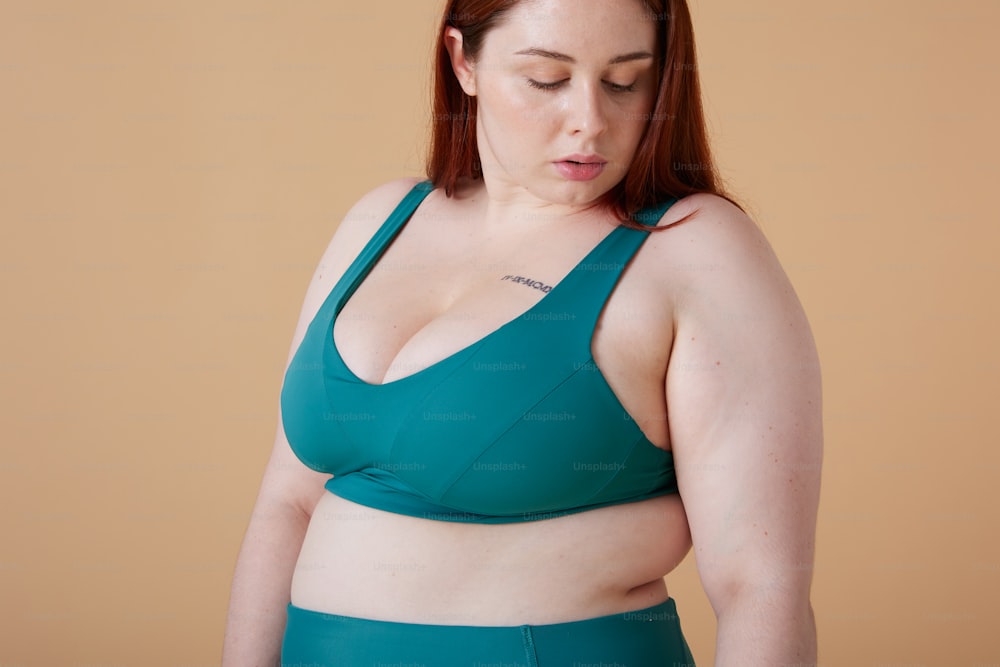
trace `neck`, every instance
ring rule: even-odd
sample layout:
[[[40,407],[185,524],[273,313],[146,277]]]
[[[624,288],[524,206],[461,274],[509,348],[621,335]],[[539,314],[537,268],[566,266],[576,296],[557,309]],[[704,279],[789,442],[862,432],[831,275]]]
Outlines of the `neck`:
[[[484,229],[511,231],[518,229],[535,230],[542,228],[553,228],[566,224],[579,224],[599,218],[613,222],[612,216],[607,212],[595,207],[591,203],[571,204],[547,201],[537,197],[519,184],[491,177],[484,173],[484,179],[464,183],[456,190],[456,200],[463,200],[470,209],[470,213]]]

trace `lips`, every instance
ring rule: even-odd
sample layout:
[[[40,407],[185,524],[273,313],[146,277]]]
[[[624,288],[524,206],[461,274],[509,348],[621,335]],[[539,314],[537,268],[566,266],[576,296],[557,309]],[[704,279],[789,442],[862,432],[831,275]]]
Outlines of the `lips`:
[[[575,164],[604,164],[608,161],[598,154],[571,154],[573,155],[568,155],[556,161],[557,162],[565,162]]]
[[[588,181],[600,176],[607,162],[601,156],[593,154],[587,155],[579,154],[567,155],[559,161],[554,162],[554,166],[558,174],[568,181]]]

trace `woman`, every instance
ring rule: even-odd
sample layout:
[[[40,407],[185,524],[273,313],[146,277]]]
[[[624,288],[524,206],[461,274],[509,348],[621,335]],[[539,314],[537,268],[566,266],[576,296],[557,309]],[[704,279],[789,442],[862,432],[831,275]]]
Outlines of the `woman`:
[[[357,202],[333,236],[305,300],[281,394],[281,424],[235,571],[223,660],[225,666],[268,664],[570,665],[599,663],[638,666],[694,664],[664,579],[694,544],[700,576],[718,617],[717,665],[812,664],[816,659],[815,627],[809,598],[821,454],[820,379],[814,343],[798,299],[760,230],[717,187],[705,139],[689,14],[683,0],[451,0],[439,32],[434,131],[427,180],[401,179],[375,189]]]

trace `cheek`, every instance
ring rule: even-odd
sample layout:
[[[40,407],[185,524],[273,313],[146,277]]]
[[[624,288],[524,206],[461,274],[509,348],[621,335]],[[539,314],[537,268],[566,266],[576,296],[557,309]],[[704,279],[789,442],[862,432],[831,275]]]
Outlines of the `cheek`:
[[[549,130],[558,118],[558,104],[555,96],[545,98],[519,81],[509,81],[488,88],[482,91],[483,106],[486,110],[485,119],[494,121],[501,128],[517,128],[517,134],[525,137],[524,142],[535,141],[527,136]],[[516,141],[517,137],[512,135],[511,140]]]
[[[656,100],[652,94],[636,95],[634,99],[622,107],[622,128],[628,135],[638,141],[653,117],[653,107]]]

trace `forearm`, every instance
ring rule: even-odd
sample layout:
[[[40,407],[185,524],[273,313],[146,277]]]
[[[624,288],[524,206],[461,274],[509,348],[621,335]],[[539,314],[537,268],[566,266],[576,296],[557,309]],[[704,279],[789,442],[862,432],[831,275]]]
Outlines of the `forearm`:
[[[718,617],[718,629],[716,647],[716,667],[814,667],[817,663],[817,637],[814,614],[808,600],[800,604],[762,599],[746,598],[729,603]]]
[[[281,644],[286,618],[286,606],[290,599],[291,578],[308,524],[308,516],[292,506],[281,504],[266,505],[258,501],[244,537],[234,572],[223,646],[222,667],[273,667],[279,665]]]

